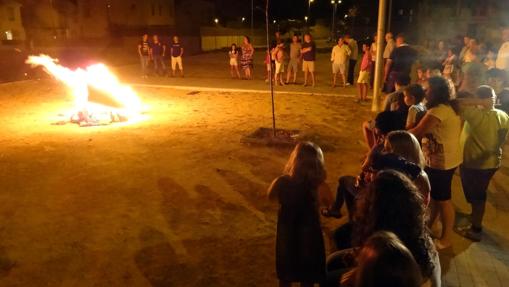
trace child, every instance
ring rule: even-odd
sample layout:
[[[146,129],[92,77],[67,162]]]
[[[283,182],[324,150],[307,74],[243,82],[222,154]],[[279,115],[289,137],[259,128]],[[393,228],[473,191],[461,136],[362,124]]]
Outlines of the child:
[[[421,66],[417,68],[417,82],[415,82],[423,87],[425,87],[427,84],[426,70],[425,67]]]
[[[182,61],[182,57],[184,53],[184,49],[179,42],[179,38],[176,36],[173,37],[173,42],[171,45],[171,58],[172,76],[175,77],[176,69],[178,65],[179,68],[181,77],[184,77],[183,66]]]
[[[343,87],[345,87],[347,79],[346,78],[346,67],[350,57],[351,51],[348,45],[344,43],[343,38],[339,38],[337,45],[333,47],[331,55],[332,68],[333,74],[332,88],[336,87],[336,82],[338,74],[341,78],[341,82]]]
[[[359,97],[358,102],[367,101],[367,94],[369,86],[370,78],[371,65],[370,54],[370,45],[363,43],[362,48],[363,54],[360,67],[359,77],[357,82],[359,89]]]
[[[304,35],[304,42],[302,45],[301,56],[302,54],[303,63],[302,67],[304,74],[304,87],[308,86],[308,74],[311,76],[312,86],[315,87],[315,77],[314,70],[315,72],[316,50],[316,46],[312,39],[312,37],[309,33]]]
[[[273,49],[272,54],[272,58],[274,59],[275,63],[274,83],[283,86],[285,85],[283,80],[284,64],[284,59],[285,55],[284,50],[284,43],[280,40],[277,44],[277,46]]]
[[[404,100],[405,104],[409,107],[406,124],[406,129],[408,130],[416,127],[425,114],[426,112],[426,108],[423,102],[425,96],[425,92],[421,85],[417,84],[413,84],[409,86],[404,90]]]
[[[231,77],[234,78],[235,72],[236,74],[238,79],[240,79],[240,73],[238,67],[238,52],[236,44],[232,44],[229,52],[230,68]]]
[[[443,70],[443,74],[445,78],[454,80],[455,79],[454,75],[456,72],[457,61],[457,57],[453,51],[451,47],[448,50],[448,55],[447,57],[442,64],[444,68]]]
[[[284,174],[274,180],[268,191],[269,199],[279,202],[279,209],[277,227],[276,252],[276,269],[279,282],[279,286],[291,286],[291,282],[300,282],[302,286],[311,286],[315,283],[321,283],[325,278],[325,250],[320,222],[319,207],[321,203],[329,203],[332,197],[325,184],[326,175],[323,154],[320,148],[311,142],[304,142],[298,144],[292,152],[284,170]]]
[[[266,77],[265,81],[267,84],[272,77],[271,74],[271,54],[269,50],[267,48],[266,56],[264,61],[266,68]]]

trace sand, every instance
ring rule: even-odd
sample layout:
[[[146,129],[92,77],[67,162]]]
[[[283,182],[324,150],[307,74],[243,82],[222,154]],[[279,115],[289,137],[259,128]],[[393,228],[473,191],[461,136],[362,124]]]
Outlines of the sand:
[[[72,100],[61,85],[51,80],[43,80],[0,85],[0,282],[0,286],[272,286],[276,285],[274,251],[277,206],[266,199],[265,191],[272,179],[280,174],[290,150],[240,144],[240,139],[260,126],[271,127],[270,99],[268,94],[255,93],[202,92],[192,95],[185,91],[160,88],[138,88],[138,92],[149,108],[145,120],[131,125],[118,124],[102,127],[81,128],[74,124],[51,125],[72,106]],[[298,130],[324,147],[330,187],[335,189],[337,177],[342,174],[356,174],[365,147],[361,145],[360,121],[371,117],[368,106],[360,106],[347,97],[313,96],[285,94],[277,96],[276,108],[278,127]],[[324,221],[324,232],[337,225],[339,221]]]

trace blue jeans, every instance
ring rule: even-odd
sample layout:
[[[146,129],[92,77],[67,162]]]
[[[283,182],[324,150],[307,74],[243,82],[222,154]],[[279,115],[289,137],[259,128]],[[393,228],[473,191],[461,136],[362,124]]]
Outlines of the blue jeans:
[[[140,57],[141,71],[143,76],[149,75],[148,74],[149,57],[149,55],[141,55]]]
[[[164,74],[166,70],[166,67],[164,59],[162,55],[153,55],[154,67],[154,69],[155,73],[160,74]]]

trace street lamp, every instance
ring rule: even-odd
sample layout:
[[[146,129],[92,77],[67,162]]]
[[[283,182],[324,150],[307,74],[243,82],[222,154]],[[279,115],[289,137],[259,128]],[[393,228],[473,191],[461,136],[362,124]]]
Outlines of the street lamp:
[[[311,4],[315,1],[313,0],[308,0],[308,13],[306,14],[310,15]]]
[[[340,0],[331,0],[331,4],[333,5],[332,13],[331,30],[331,40],[334,41],[335,41],[335,20],[337,8],[338,3],[339,4],[341,4],[342,1]]]
[[[241,20],[243,22],[245,22],[246,18],[244,17],[242,17]]]
[[[219,23],[219,19],[217,18],[215,18],[214,21],[215,24],[218,24]]]

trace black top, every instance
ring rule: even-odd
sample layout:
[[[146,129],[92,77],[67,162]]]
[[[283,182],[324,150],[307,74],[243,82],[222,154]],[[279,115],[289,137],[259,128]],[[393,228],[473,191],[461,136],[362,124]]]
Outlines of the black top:
[[[316,57],[316,46],[314,42],[313,41],[309,43],[303,42],[302,45],[302,49],[303,49],[311,47],[312,49],[313,50],[303,53],[302,56],[304,61],[315,61]]]
[[[279,279],[291,282],[321,282],[325,276],[325,251],[318,208],[318,192],[309,188],[304,184],[297,183],[288,176],[282,176],[277,179],[273,185],[273,192],[277,193],[280,206],[278,215],[276,249],[276,266],[277,274]]]
[[[159,43],[153,43],[152,46],[152,52],[154,56],[161,56],[163,54],[164,46],[161,42],[157,42]]]
[[[391,72],[396,72],[402,74],[410,74],[413,63],[417,60],[417,51],[407,45],[403,45],[394,49],[389,58],[392,60],[391,68]]]
[[[144,56],[148,56],[149,54],[150,47],[150,43],[147,41],[140,41],[139,45],[141,46],[141,54]]]
[[[182,51],[182,47],[180,43],[172,43],[171,45],[172,53],[172,57],[179,57],[181,55]]]

